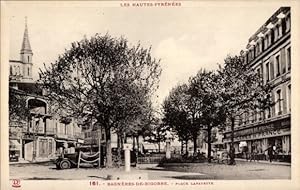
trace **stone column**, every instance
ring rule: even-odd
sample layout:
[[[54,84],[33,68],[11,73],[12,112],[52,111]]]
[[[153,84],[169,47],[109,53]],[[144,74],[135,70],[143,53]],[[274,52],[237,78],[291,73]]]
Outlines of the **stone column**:
[[[132,145],[130,144],[124,144],[123,146],[125,161],[125,172],[130,172],[130,150],[132,149]]]
[[[166,139],[166,159],[170,159],[171,157],[171,152],[170,148],[172,147],[170,147],[171,139],[172,135],[171,134],[168,130],[166,133],[166,137],[165,135]]]
[[[167,139],[166,142],[166,159],[170,159],[171,157],[170,143],[170,139]]]

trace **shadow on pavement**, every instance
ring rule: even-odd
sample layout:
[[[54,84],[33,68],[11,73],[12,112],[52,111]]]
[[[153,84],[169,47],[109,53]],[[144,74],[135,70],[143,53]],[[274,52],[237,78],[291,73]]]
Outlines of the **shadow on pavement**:
[[[207,179],[212,180],[218,179],[213,176],[203,175],[182,175],[180,176],[163,176],[166,178],[180,179],[185,180],[209,180]]]
[[[95,176],[88,176],[86,177],[97,178],[107,180],[107,177]]]
[[[43,177],[34,177],[32,178],[24,178],[24,180],[61,180],[61,178],[57,178]]]

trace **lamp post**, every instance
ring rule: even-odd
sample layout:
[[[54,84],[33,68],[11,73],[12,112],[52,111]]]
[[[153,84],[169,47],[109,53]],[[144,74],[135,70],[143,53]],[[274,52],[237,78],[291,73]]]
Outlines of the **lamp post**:
[[[123,145],[124,147],[123,146],[124,151],[125,163],[125,172],[130,172],[130,152],[132,149],[132,144],[129,144],[127,143]]]
[[[170,159],[171,157],[171,152],[170,148],[172,147],[170,147],[171,139],[172,135],[171,134],[168,130],[166,133],[167,133],[165,137],[166,137],[166,159]]]

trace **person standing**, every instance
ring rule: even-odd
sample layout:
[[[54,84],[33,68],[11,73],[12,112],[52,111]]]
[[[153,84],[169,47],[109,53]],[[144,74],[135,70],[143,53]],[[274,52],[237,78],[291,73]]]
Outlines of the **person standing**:
[[[248,160],[248,147],[246,146],[245,145],[242,149],[243,156],[246,160],[247,162]]]
[[[274,156],[273,154],[273,159],[277,161],[277,149],[276,145],[273,145],[273,152]]]
[[[274,150],[273,151],[273,146],[271,145],[264,151],[268,151],[267,152],[270,162],[272,162]]]
[[[257,150],[255,146],[252,146],[251,150],[250,163],[253,159],[254,161],[257,160],[258,162],[257,154]]]

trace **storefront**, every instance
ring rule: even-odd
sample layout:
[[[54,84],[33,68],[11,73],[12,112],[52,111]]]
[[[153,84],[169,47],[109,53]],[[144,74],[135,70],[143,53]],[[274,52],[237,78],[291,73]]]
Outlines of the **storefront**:
[[[10,139],[9,142],[9,161],[12,162],[18,162],[21,154],[21,145],[19,141],[21,140]]]
[[[23,154],[20,156],[26,160],[32,161],[33,160],[43,160],[53,158],[55,155],[55,141],[53,137],[37,136],[33,137],[33,135],[31,134],[25,134],[22,141],[22,146]]]
[[[234,144],[237,152],[241,152],[240,147],[240,142],[245,142],[247,147],[248,152],[254,152],[261,156],[260,157],[261,159],[265,159],[265,155],[266,149],[270,146],[275,146],[275,153],[279,160],[286,161],[290,161],[291,151],[291,144],[290,117],[258,125],[251,126],[236,130],[234,133]],[[223,142],[224,142],[228,145],[230,142],[231,132],[224,134],[224,138]]]

